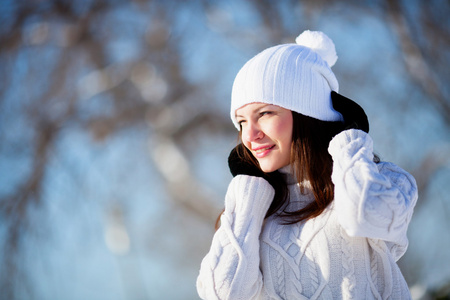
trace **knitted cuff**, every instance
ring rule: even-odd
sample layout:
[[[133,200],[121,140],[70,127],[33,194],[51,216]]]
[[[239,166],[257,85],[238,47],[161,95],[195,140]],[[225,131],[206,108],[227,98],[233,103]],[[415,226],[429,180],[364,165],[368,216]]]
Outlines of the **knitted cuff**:
[[[237,215],[247,217],[255,217],[264,219],[267,212],[273,199],[275,192],[274,188],[264,178],[246,175],[237,175],[230,183],[225,201],[225,209],[233,211]]]
[[[373,141],[371,137],[365,132],[361,130],[355,129],[350,129],[341,132],[332,139],[329,144],[328,151],[333,158],[339,155],[340,151],[346,151],[351,157],[358,151],[362,148],[364,148],[372,154],[373,148]]]

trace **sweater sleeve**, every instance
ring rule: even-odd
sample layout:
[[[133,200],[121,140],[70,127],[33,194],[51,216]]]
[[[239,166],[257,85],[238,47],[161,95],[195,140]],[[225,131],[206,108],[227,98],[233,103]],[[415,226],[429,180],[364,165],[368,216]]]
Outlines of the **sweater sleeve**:
[[[332,180],[335,186],[335,204],[340,224],[350,236],[358,236],[384,240],[390,246],[396,260],[403,255],[408,243],[406,232],[418,197],[417,186],[413,177],[408,173],[392,163],[384,163],[374,164],[373,159],[373,142],[370,136],[361,130],[350,129],[340,133],[331,140],[328,150],[333,159],[333,167]]]
[[[204,258],[201,264],[200,273],[197,279],[197,291],[202,299],[244,299],[248,300],[257,298],[262,290],[262,275],[259,268],[260,258],[259,251],[260,245],[259,238],[266,213],[273,199],[274,193],[273,187],[263,178],[244,175],[238,175],[231,180],[225,199],[225,210],[221,217],[221,225],[214,235],[209,253]]]

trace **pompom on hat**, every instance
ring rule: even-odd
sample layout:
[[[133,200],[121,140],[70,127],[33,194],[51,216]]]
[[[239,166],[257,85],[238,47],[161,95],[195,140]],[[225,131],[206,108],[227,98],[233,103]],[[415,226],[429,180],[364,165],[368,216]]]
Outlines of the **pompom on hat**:
[[[342,115],[333,108],[331,97],[331,91],[338,92],[339,87],[338,82],[331,68],[337,60],[334,42],[322,32],[306,30],[296,38],[296,44],[282,44],[264,50],[248,61],[237,74],[232,89],[231,118],[236,128],[240,130],[235,114],[236,110],[248,104],[257,102],[275,105],[324,121],[343,121]]]

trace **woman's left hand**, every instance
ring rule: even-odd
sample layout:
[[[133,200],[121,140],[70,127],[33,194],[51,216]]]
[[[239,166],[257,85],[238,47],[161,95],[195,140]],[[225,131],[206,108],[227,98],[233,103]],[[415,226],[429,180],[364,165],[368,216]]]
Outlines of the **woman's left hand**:
[[[369,124],[367,116],[364,111],[362,107],[352,100],[332,91],[331,93],[331,97],[334,109],[340,113],[341,113],[344,119],[344,130],[351,129],[359,129],[368,133],[369,131]]]

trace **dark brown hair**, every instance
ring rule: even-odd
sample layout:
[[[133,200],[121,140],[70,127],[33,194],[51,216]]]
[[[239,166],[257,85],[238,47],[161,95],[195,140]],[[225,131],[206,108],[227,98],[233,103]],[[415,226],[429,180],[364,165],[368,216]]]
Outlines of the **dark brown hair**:
[[[275,214],[281,218],[283,224],[293,224],[298,222],[316,217],[322,213],[325,209],[334,199],[334,185],[331,179],[333,164],[331,156],[328,152],[328,147],[329,143],[334,136],[345,129],[343,122],[333,122],[323,121],[297,113],[292,110],[293,122],[293,127],[291,151],[291,164],[298,183],[309,180],[315,200],[305,207],[297,211],[287,211],[285,210],[289,202],[289,192],[283,176],[278,171],[268,174],[269,182],[275,187],[275,194],[274,199],[266,215],[266,218]],[[240,143],[237,149],[240,156],[243,159],[259,167],[258,163],[249,150]],[[379,162],[378,156],[374,156],[374,161]],[[304,193],[303,186],[300,185],[301,192]],[[216,230],[218,227],[218,220],[216,223]],[[241,140],[241,130],[239,136]]]
[[[329,143],[333,137],[344,129],[343,122],[331,122],[323,121],[293,112],[293,129],[291,151],[291,162],[296,179],[300,183],[306,180],[309,180],[315,200],[305,207],[297,211],[288,212],[284,210],[279,214],[285,224],[292,224],[315,217],[321,214],[325,209],[334,199],[334,185],[331,178],[333,163],[331,156],[328,152],[328,147]],[[284,199],[274,199],[275,202],[281,201],[285,203],[289,201],[288,195],[284,195]],[[304,193],[303,186],[300,184],[301,192]]]

